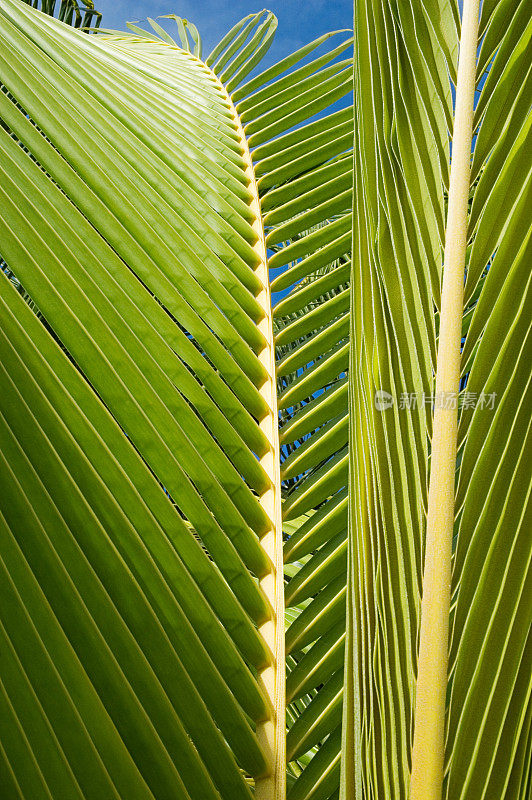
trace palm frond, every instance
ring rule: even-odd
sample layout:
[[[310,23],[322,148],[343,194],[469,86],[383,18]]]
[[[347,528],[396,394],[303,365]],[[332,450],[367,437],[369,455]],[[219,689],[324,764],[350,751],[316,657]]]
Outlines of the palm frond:
[[[11,0],[0,15],[2,93],[0,97],[3,192],[0,247],[7,266],[45,317],[46,329],[9,282],[3,281],[5,363],[11,389],[5,400],[5,458],[10,474],[2,510],[6,531],[28,570],[8,568],[21,609],[6,633],[35,703],[20,709],[20,684],[7,675],[5,701],[21,732],[41,713],[24,748],[16,738],[4,755],[12,778],[57,795],[68,785],[110,796],[250,797],[284,797],[284,626],[275,625],[283,607],[279,517],[280,489],[272,328],[265,255],[276,247],[277,264],[299,261],[298,252],[280,253],[287,234],[278,221],[300,216],[288,235],[306,254],[337,238],[339,211],[349,210],[344,200],[309,217],[293,204],[301,184],[350,150],[350,110],[319,116],[349,91],[349,35],[327,34],[271,68],[249,77],[270,44],[277,20],[267,11],[237,25],[204,63],[199,60],[201,42],[195,26],[177,16],[178,42],[153,19],[150,32],[133,23],[125,34],[104,30],[96,37],[85,37]],[[45,701],[38,663],[27,666],[21,647],[31,628],[65,691]],[[49,614],[41,617],[26,598],[35,593]],[[22,534],[31,523],[36,532],[29,543]],[[66,697],[72,717],[59,719]],[[318,103],[309,98],[318,87],[325,95]],[[263,230],[261,214],[277,215]],[[51,732],[45,748],[42,724]],[[88,682],[78,706],[84,676]]]
[[[443,255],[460,16],[457,4],[428,3],[415,8],[401,3],[359,2],[355,3],[355,201],[350,373],[353,381],[350,456],[351,527],[348,589],[350,674],[344,737],[354,748],[344,761],[345,796],[406,798],[409,791],[425,527],[430,456]],[[524,545],[529,503],[530,474],[522,458],[529,426],[524,411],[529,373],[527,297],[530,270],[525,267],[530,238],[525,218],[530,182],[530,88],[526,47],[530,40],[530,13],[521,2],[482,4],[470,192],[468,246],[462,332],[462,365],[456,489],[446,755],[444,795],[448,800],[516,797],[526,794],[529,768],[524,758],[529,738],[530,680],[525,675],[531,611],[524,597],[530,577],[530,541]]]
[[[224,89],[194,55],[160,41],[114,36],[88,37],[11,0],[2,6],[0,33],[2,38],[1,95],[1,251],[5,261],[50,324],[66,355],[6,279],[2,279],[3,352],[2,449],[5,477],[2,496],[3,554],[11,580],[4,582],[3,632],[10,655],[2,678],[7,706],[20,736],[3,746],[14,781],[40,788],[31,796],[198,797],[251,797],[251,785],[273,774],[273,641],[267,632],[275,625],[273,571],[275,412],[265,262],[257,246],[256,215],[236,120]]]

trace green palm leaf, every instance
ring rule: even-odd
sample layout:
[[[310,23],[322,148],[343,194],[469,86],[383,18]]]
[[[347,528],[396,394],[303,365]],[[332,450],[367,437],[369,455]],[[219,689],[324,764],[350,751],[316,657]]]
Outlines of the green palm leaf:
[[[258,323],[267,316],[249,192],[235,124],[228,101],[203,66],[178,49],[139,40],[86,39],[13,3],[2,16],[3,82],[38,128],[3,94],[2,116],[10,131],[2,132],[2,255],[39,308],[70,357],[66,358],[6,281],[1,282],[6,318],[6,358],[5,457],[9,465],[3,522],[13,541],[8,557],[19,558],[18,581],[11,590],[22,606],[6,634],[35,694],[34,712],[57,750],[57,767],[43,776],[41,792],[70,797],[61,788],[67,780],[83,795],[217,797],[251,796],[241,770],[258,780],[272,770],[266,728],[275,717],[268,686],[273,643],[265,638],[275,596],[264,585],[273,567],[263,539],[270,537],[271,456],[274,410],[262,385],[274,387],[265,360],[269,345]],[[50,669],[56,663],[52,624],[37,620],[26,598],[32,579],[49,606],[48,617],[62,628],[66,667],[55,667],[65,698],[43,693],[21,650],[33,627]],[[32,725],[29,746],[37,782],[48,754]],[[85,679],[96,696],[92,723],[75,701]],[[16,781],[27,767],[17,751],[5,754]],[[14,695],[20,689],[6,673],[6,701],[20,714]],[[188,114],[178,131],[171,112],[172,100]],[[78,725],[73,731],[61,709],[67,701]],[[215,187],[220,198],[216,207],[205,200]]]
[[[315,116],[349,91],[350,60],[337,61],[350,39],[325,36],[244,83],[270,45],[277,20],[266,11],[235,27],[203,64],[197,28],[176,16],[178,43],[153,19],[152,33],[130,24],[130,33],[87,37],[13,0],[7,0],[0,13],[2,92],[0,96],[1,252],[10,281],[2,278],[2,460],[5,476],[0,510],[2,530],[2,710],[2,772],[14,795],[26,797],[87,797],[280,798],[284,796],[284,647],[281,544],[279,466],[271,310],[261,209],[283,216],[311,159],[317,168],[347,149],[345,112],[332,139]],[[313,102],[308,93],[322,87],[325,99]],[[305,59],[320,45],[329,48],[317,58]],[[301,86],[297,97],[286,87]]]
[[[450,145],[460,26],[458,5],[355,2],[355,85],[356,129],[353,312],[351,320],[352,432],[350,440],[351,537],[349,559],[347,708],[344,733],[346,752],[343,775],[346,797],[406,798],[409,794],[415,703],[422,576],[432,429],[430,396],[433,392],[441,308],[441,271],[449,181]],[[473,140],[462,335],[462,367],[452,568],[450,661],[447,686],[433,683],[432,704],[440,688],[447,696],[444,795],[449,800],[525,797],[529,791],[530,637],[530,605],[526,594],[530,579],[530,468],[523,456],[528,443],[529,417],[525,411],[530,374],[528,293],[530,244],[525,208],[530,206],[530,9],[518,1],[482,5]],[[427,772],[420,774],[419,797],[433,798]],[[387,405],[375,393],[383,389],[394,402]]]
[[[0,785],[7,798],[156,798],[292,800],[526,800],[531,787],[530,574],[530,229],[530,10],[524,0],[483,3],[477,32],[478,0],[454,3],[355,2],[355,123],[353,131],[351,36],[347,30],[326,34],[261,72],[260,62],[272,44],[278,20],[266,10],[237,22],[203,62],[200,34],[192,22],[170,14],[175,35],[156,21],[90,37],[72,28],[90,24],[76,3],[62,3],[55,21],[53,3],[40,12],[16,0],[3,0],[0,10],[0,309],[0,454],[3,482],[0,503]],[[460,389],[459,408],[439,406],[434,389]]]

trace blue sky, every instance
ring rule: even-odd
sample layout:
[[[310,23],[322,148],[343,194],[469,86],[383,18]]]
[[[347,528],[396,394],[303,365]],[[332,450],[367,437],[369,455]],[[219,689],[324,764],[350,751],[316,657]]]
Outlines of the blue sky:
[[[234,23],[248,14],[259,11],[265,6],[252,0],[231,0],[231,2],[215,0],[94,0],[96,8],[103,14],[102,27],[124,30],[128,21],[143,21],[148,16],[154,18],[162,14],[174,13],[191,20],[199,29],[204,45],[204,57]],[[275,13],[279,20],[279,24],[274,43],[262,65],[273,63],[324,32],[352,26],[352,0],[272,0],[266,7]]]

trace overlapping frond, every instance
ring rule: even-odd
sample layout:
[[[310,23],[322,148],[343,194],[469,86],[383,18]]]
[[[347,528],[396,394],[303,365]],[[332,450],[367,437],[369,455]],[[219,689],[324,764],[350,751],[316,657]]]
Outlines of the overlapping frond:
[[[344,734],[353,749],[345,761],[346,796],[407,798],[409,783],[432,410],[441,279],[460,15],[456,3],[415,4],[369,1],[355,2],[355,188],[352,344],[350,368],[353,382],[350,452],[351,529],[348,585],[351,614],[348,636],[354,697]],[[529,652],[530,604],[525,598],[530,579],[530,497],[530,467],[523,459],[530,423],[525,411],[530,374],[529,334],[530,242],[525,209],[530,207],[530,8],[521,2],[483,3],[472,160],[468,255],[463,322],[463,375],[460,398],[460,422],[453,574],[453,592],[445,796],[449,800],[525,797],[529,770],[530,698]]]
[[[3,739],[2,766],[23,797],[120,797],[247,798],[254,783],[272,774],[273,672],[275,481],[275,384],[266,269],[248,164],[231,104],[220,83],[194,55],[168,43],[135,37],[88,37],[13,0],[1,3],[0,253],[44,317],[45,328],[4,275],[0,282],[2,309],[2,590],[2,722],[13,734]]]

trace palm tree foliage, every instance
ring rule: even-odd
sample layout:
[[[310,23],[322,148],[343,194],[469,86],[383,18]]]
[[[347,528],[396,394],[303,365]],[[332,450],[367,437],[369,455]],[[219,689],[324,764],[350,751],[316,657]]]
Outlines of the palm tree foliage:
[[[425,525],[430,454],[431,412],[433,386],[438,338],[442,264],[460,22],[459,4],[443,2],[412,4],[356,0],[355,5],[355,200],[351,335],[352,425],[350,439],[350,537],[345,734],[345,797],[406,799],[409,793]],[[531,789],[530,620],[530,467],[524,455],[530,445],[530,230],[527,224],[531,201],[530,118],[530,5],[513,0],[482,4],[479,39],[462,336],[462,367],[453,548],[444,797],[450,800],[529,798]],[[375,391],[384,390],[396,400],[390,408],[375,408]]]
[[[305,271],[316,271],[350,249],[350,220],[337,218],[349,203],[320,212],[321,233],[304,237],[311,205],[298,204],[302,179],[321,188],[324,165],[351,149],[352,111],[333,111],[325,120],[316,117],[351,91],[350,34],[328,34],[254,77],[248,77],[268,48],[277,22],[271,13],[253,15],[235,26],[203,63],[197,29],[177,17],[178,44],[153,20],[149,31],[86,36],[14,0],[6,0],[0,11],[1,253],[10,272],[40,312],[38,317],[8,279],[0,282],[2,309],[2,572],[2,779],[12,797],[246,798],[284,796],[284,683],[282,573],[275,384],[266,246],[285,243],[272,260],[276,267],[307,257]],[[350,177],[347,160],[334,174]],[[267,220],[265,242],[258,201]]]
[[[432,415],[431,401],[436,365],[460,22],[458,3],[355,0],[354,172],[351,37],[347,30],[325,35],[261,72],[278,23],[270,11],[251,15],[236,24],[204,60],[197,27],[175,15],[176,38],[157,22],[88,36],[16,0],[3,0],[0,9],[0,252],[5,264],[1,278],[0,513],[0,784],[6,798],[276,798],[294,800],[399,800],[409,793]],[[530,566],[529,382],[530,308],[530,12],[526,0],[482,3],[468,225],[456,490],[444,798],[448,800],[530,800],[531,793]],[[396,401],[387,410],[375,407],[375,391],[384,390]],[[58,12],[74,26],[79,18],[65,2]],[[283,541],[287,636],[283,630]]]
[[[35,8],[39,8],[44,13],[55,16],[62,21],[76,28],[81,28],[87,31],[90,27],[99,28],[101,21],[102,14],[95,9],[92,0],[88,0],[80,4],[77,0],[61,0],[59,6],[56,5],[56,0],[41,0],[40,6],[38,0],[22,0]]]

